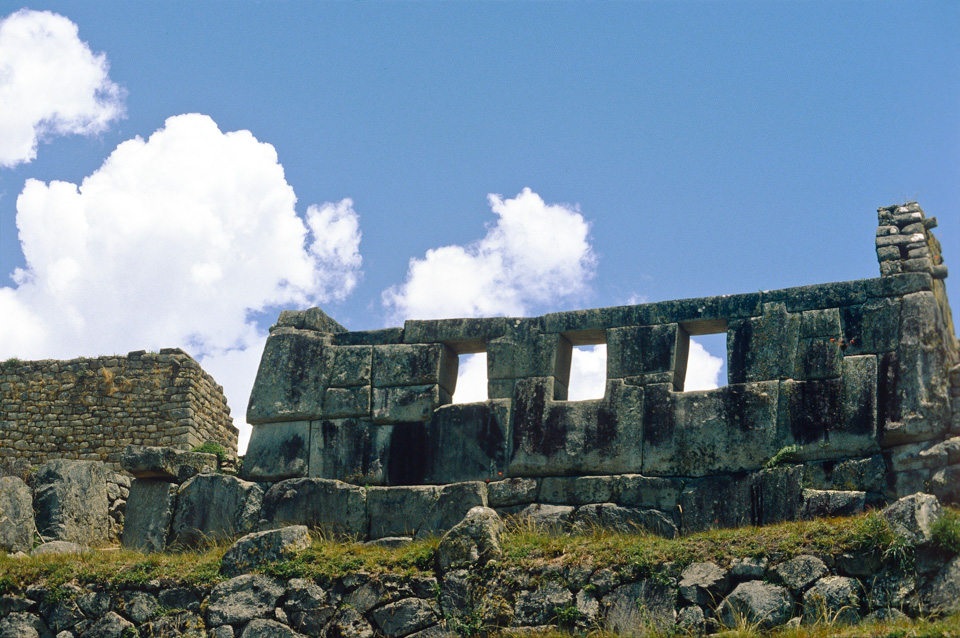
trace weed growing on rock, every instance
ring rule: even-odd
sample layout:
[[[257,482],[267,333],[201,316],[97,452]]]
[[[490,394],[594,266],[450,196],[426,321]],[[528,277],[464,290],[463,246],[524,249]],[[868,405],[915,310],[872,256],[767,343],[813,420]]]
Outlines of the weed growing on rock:
[[[942,549],[953,554],[960,554],[960,510],[952,508],[944,508],[943,514],[933,524],[931,528],[934,543]]]

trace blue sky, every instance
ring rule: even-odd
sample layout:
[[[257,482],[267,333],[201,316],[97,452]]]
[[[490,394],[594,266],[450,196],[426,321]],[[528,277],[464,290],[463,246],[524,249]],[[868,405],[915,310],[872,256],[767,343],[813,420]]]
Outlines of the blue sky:
[[[323,3],[287,2],[213,3],[35,2],[25,9],[54,12],[77,27],[76,38],[90,49],[87,65],[56,79],[69,64],[40,64],[53,40],[0,39],[0,64],[36,64],[27,75],[50,74],[53,86],[71,85],[75,92],[0,85],[39,114],[31,126],[41,135],[33,158],[9,156],[0,171],[0,304],[6,309],[0,332],[0,358],[74,357],[181,345],[224,383],[235,417],[241,417],[267,328],[281,309],[318,304],[351,330],[397,325],[403,317],[475,314],[522,314],[751,291],[879,275],[873,245],[877,206],[914,200],[939,221],[955,315],[960,311],[960,2]],[[52,28],[44,15],[24,12],[19,26]],[[22,7],[5,3],[0,16],[9,16]]]

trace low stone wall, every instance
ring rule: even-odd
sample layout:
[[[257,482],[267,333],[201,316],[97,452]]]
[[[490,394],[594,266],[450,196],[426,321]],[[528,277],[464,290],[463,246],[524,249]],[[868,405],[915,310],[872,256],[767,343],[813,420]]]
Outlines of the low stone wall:
[[[36,466],[55,458],[104,461],[112,469],[119,469],[120,454],[125,446],[132,444],[190,448],[208,441],[218,442],[232,455],[236,456],[238,430],[234,427],[222,388],[188,355],[180,349],[162,349],[160,353],[132,352],[125,356],[107,356],[60,361],[54,360],[28,361],[9,360],[0,364],[0,461],[21,459]]]

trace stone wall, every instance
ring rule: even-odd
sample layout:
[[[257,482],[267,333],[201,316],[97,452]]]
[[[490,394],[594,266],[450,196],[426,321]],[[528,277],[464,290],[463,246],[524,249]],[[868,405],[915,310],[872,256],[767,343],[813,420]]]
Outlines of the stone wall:
[[[124,447],[131,444],[190,448],[211,440],[222,444],[232,455],[236,455],[238,430],[234,427],[222,388],[188,355],[180,349],[162,349],[160,353],[132,352],[125,356],[107,356],[60,361],[54,360],[30,361],[8,360],[0,365],[0,460],[24,459],[35,466],[56,458],[104,461],[113,469],[119,469],[119,457]]]
[[[633,505],[656,509],[682,527],[695,528],[679,518],[740,524],[797,518],[803,512],[830,512],[926,490],[956,491],[960,459],[960,356],[942,279],[946,276],[938,242],[929,231],[937,225],[914,204],[879,209],[876,245],[881,268],[880,278],[750,293],[551,314],[532,318],[495,318],[407,321],[404,327],[351,333],[318,310],[282,312],[267,342],[246,416],[254,428],[243,471],[256,482],[315,476],[357,484],[393,486],[529,479],[535,484],[533,502],[576,506],[622,500],[623,489],[603,488],[594,498],[565,489],[543,492],[559,478],[609,477],[612,485],[643,483],[643,496]],[[690,335],[726,333],[729,384],[713,391],[683,391]],[[566,401],[573,345],[607,345],[607,378],[604,398],[592,401]],[[487,352],[488,401],[452,405],[460,353]],[[762,473],[779,462],[783,471]]]

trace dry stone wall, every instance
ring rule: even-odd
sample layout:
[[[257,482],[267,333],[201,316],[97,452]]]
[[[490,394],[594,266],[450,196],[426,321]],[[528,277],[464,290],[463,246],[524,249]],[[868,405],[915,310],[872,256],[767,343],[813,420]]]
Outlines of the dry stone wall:
[[[38,466],[52,459],[98,460],[117,471],[123,447],[131,444],[190,448],[211,440],[222,444],[230,454],[236,455],[238,431],[233,424],[222,388],[188,355],[180,349],[163,349],[160,353],[132,352],[125,356],[107,356],[60,361],[54,360],[30,361],[8,360],[0,365],[0,460],[21,460]]]
[[[526,486],[499,504],[503,508],[605,506],[607,517],[627,516],[691,531],[715,524],[740,525],[856,511],[869,504],[926,490],[955,501],[960,467],[960,355],[942,279],[947,275],[938,241],[930,231],[937,223],[914,203],[879,209],[876,243],[881,277],[779,290],[550,314],[532,318],[495,318],[407,321],[403,327],[351,333],[317,309],[282,312],[268,339],[246,416],[254,428],[243,471],[254,482],[315,477],[371,486],[406,486],[513,481]],[[726,333],[728,385],[709,391],[683,391],[690,335]],[[605,397],[591,401],[567,401],[572,346],[604,343],[608,347]],[[452,405],[460,353],[487,353],[488,401]]]

